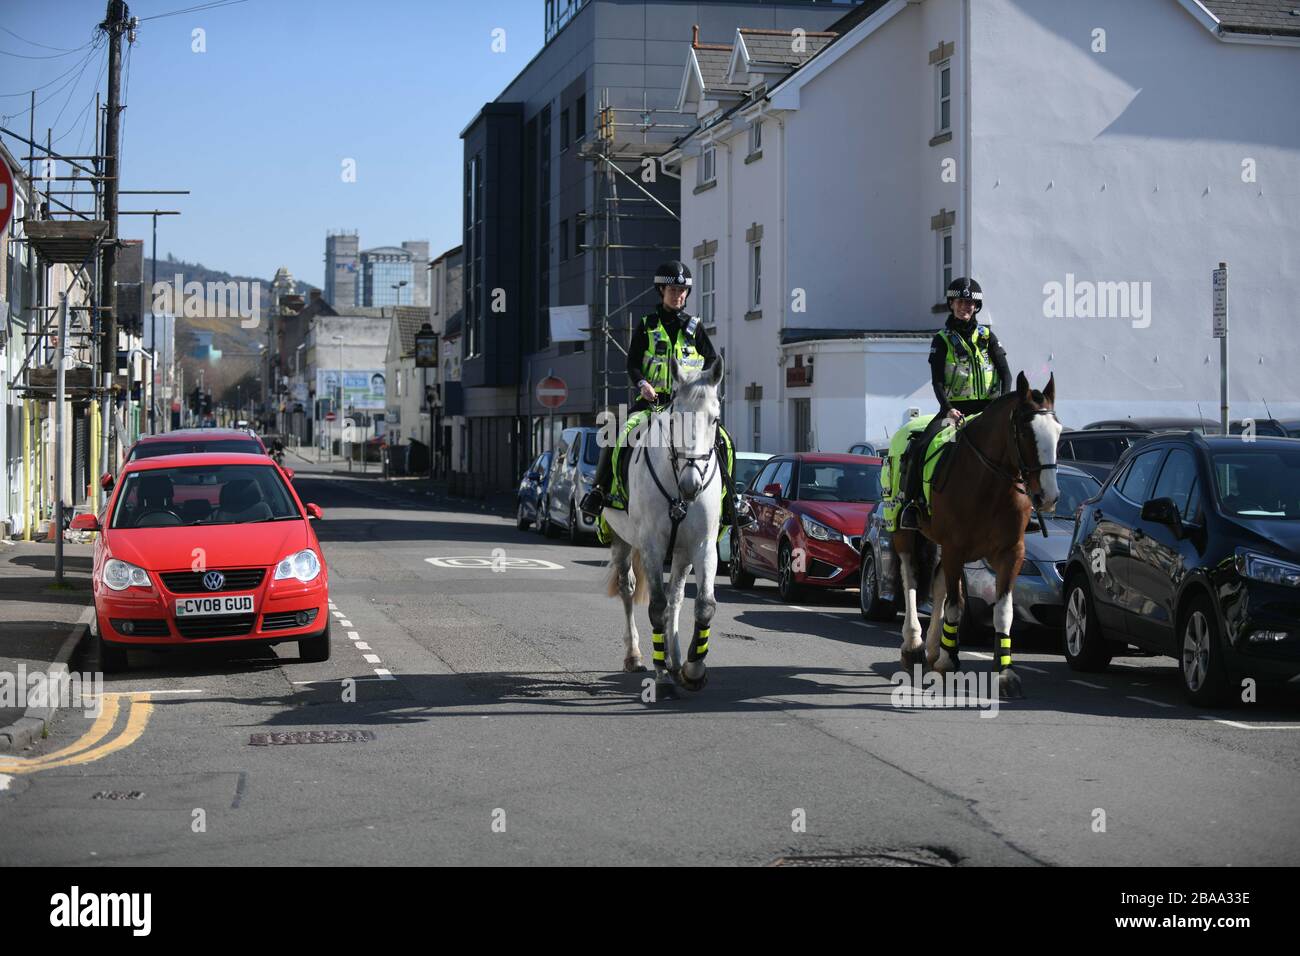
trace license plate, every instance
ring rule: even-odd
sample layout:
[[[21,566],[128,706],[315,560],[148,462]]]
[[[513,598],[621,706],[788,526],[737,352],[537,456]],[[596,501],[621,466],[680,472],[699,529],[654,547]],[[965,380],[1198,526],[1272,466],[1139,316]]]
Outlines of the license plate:
[[[176,617],[234,615],[252,613],[254,609],[254,595],[242,595],[224,596],[185,598],[177,600],[175,612]]]

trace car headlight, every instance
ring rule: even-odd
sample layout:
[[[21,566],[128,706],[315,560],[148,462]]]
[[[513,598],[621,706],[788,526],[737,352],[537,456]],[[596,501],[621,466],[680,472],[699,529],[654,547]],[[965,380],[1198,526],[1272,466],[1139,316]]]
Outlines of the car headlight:
[[[802,526],[806,534],[815,539],[825,541],[845,541],[844,536],[839,532],[805,515],[801,515],[800,518]]]
[[[295,579],[307,583],[315,579],[321,572],[321,563],[313,550],[307,549],[282,559],[277,566],[274,576],[274,580]]]
[[[131,587],[151,588],[151,581],[146,571],[139,567],[119,559],[110,558],[105,563],[103,571],[103,580],[106,586],[115,591],[121,591]]]
[[[1237,550],[1235,562],[1237,571],[1244,577],[1267,583],[1296,587],[1300,587],[1300,566],[1279,560],[1268,556],[1245,550]]]

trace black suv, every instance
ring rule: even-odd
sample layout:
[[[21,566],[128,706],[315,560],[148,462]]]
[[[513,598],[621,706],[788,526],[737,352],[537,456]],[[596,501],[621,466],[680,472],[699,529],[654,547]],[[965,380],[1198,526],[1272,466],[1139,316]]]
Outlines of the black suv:
[[[1128,644],[1179,659],[1186,694],[1197,705],[1225,704],[1240,688],[1233,683],[1245,677],[1285,681],[1300,675],[1300,439],[1206,436],[1195,432],[1154,436],[1128,450],[1098,495],[1081,504],[1065,573],[1065,657],[1075,670],[1101,670]]]
[[[1152,430],[1132,427],[1096,428],[1090,427],[1084,430],[1069,430],[1062,433],[1058,441],[1057,461],[1069,463],[1089,473],[1100,482],[1105,482],[1121,456],[1128,448],[1153,434]]]

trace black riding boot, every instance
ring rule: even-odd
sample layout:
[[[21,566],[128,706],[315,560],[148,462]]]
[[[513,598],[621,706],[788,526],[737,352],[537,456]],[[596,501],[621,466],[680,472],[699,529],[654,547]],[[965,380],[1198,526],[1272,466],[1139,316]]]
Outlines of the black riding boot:
[[[607,500],[612,479],[612,447],[605,445],[602,449],[593,482],[593,489],[585,495],[579,506],[581,513],[594,520],[598,517]]]
[[[752,530],[758,526],[747,501],[741,496],[727,465],[727,448],[725,442],[719,433],[715,443],[715,449],[723,479],[725,491],[720,521],[721,528],[737,526],[745,530]]]

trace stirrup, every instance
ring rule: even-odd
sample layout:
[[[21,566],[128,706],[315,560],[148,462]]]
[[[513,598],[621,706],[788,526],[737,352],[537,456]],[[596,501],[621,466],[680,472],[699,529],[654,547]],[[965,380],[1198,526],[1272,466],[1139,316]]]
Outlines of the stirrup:
[[[593,520],[597,519],[606,503],[606,498],[601,488],[594,488],[583,497],[578,509],[587,517]]]
[[[919,530],[920,508],[916,502],[909,502],[900,512],[898,516],[898,528],[901,530]]]

